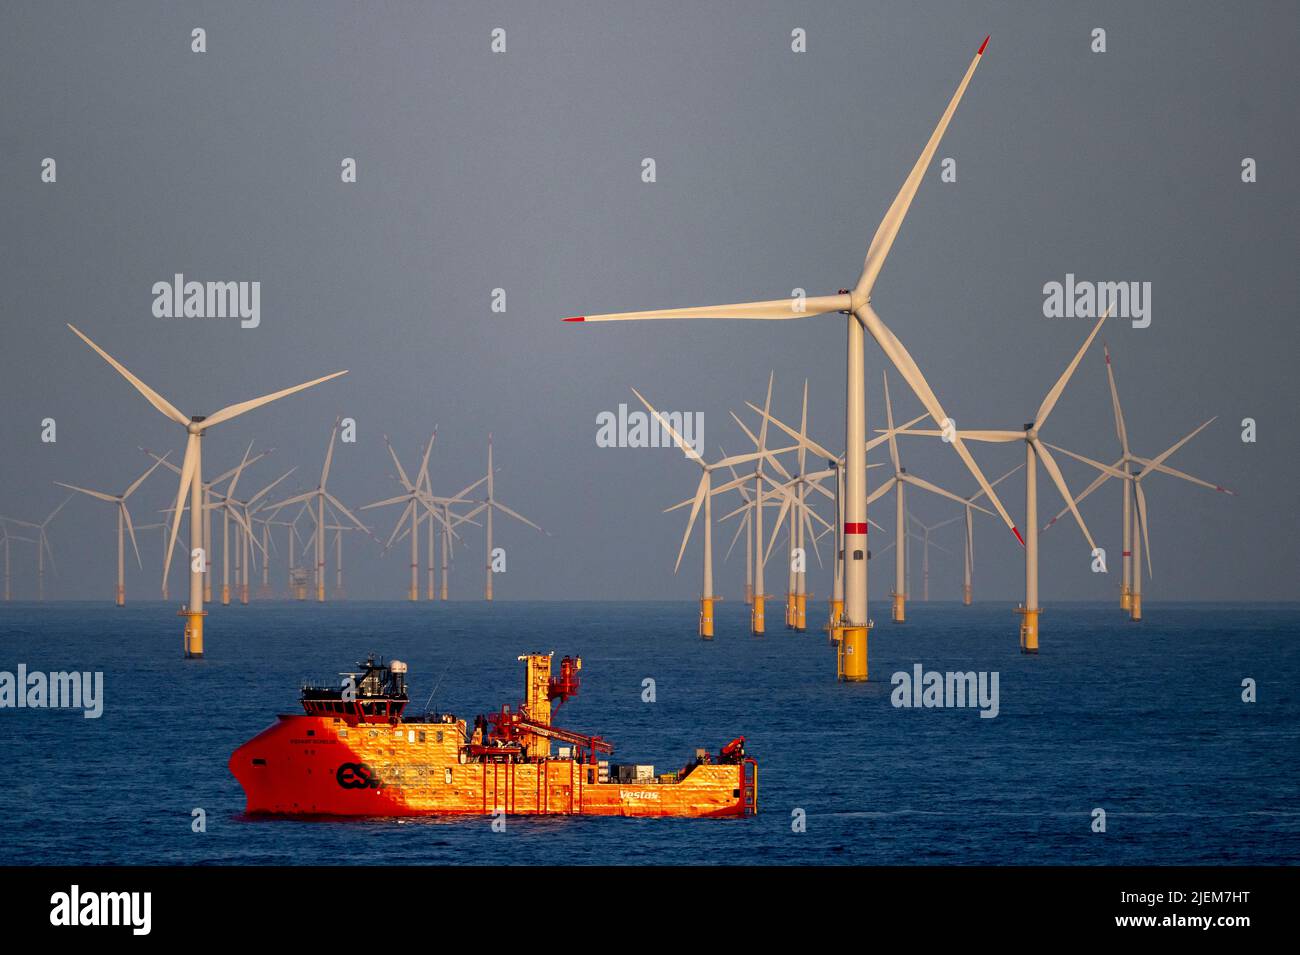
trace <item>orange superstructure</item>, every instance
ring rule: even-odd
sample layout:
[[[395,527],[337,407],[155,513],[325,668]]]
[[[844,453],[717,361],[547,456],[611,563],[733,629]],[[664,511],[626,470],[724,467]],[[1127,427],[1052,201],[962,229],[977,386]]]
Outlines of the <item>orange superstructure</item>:
[[[724,746],[716,756],[703,750],[681,771],[656,776],[651,765],[612,766],[606,758],[614,748],[607,741],[554,726],[551,710],[578,693],[581,658],[563,658],[558,678],[551,675],[551,654],[529,654],[519,657],[526,665],[524,703],[476,718],[472,729],[449,713],[406,717],[405,663],[368,660],[343,689],[305,686],[302,696],[303,714],[287,715],[235,751],[228,766],[244,789],[249,814],[377,816],[440,814],[566,814],[687,817],[753,815],[757,810],[757,764],[745,754],[743,736]]]

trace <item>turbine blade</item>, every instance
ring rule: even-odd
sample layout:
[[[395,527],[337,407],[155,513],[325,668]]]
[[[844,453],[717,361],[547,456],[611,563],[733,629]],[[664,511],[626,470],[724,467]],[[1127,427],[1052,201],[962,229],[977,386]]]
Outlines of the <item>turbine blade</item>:
[[[924,175],[978,64],[988,41],[987,37],[972,61],[920,155],[881,222],[869,247],[864,263],[864,267],[855,289],[857,296],[868,296],[887,257]]]
[[[1024,431],[1000,430],[985,430],[960,430],[955,432],[956,437],[965,440],[999,443],[1023,440],[1025,436]],[[943,432],[939,430],[928,429],[898,429],[898,434],[909,436],[942,437]],[[886,432],[881,430],[882,437]]]
[[[129,497],[153,472],[162,462],[162,460],[158,460],[146,471],[130,485],[122,495],[123,500]]]
[[[865,447],[868,452],[887,440],[892,440],[894,434],[913,434],[920,433],[907,430],[928,416],[926,413],[922,413],[904,424],[894,429],[881,429],[877,436],[868,440]],[[941,432],[933,432],[936,437]]]
[[[991,516],[995,516],[993,511],[972,503],[956,494],[945,490],[909,472],[903,472],[900,476],[901,480],[907,483],[936,495],[949,499],[964,506],[968,506]],[[953,518],[954,522],[958,518]]]
[[[737,523],[737,528],[724,558],[724,563],[728,560],[737,542],[740,535],[748,525],[749,517],[747,512],[743,519]]]
[[[856,313],[863,322],[866,328],[912,389],[937,425],[941,427],[948,418],[915,362],[902,344],[867,303]],[[1016,526],[965,445],[961,433],[955,433],[950,443],[979,484],[1006,524],[1023,546],[1023,540]]]
[[[761,438],[754,435],[752,431],[736,416],[734,412],[730,412],[732,417],[754,444],[756,448],[761,448],[765,447],[765,436]],[[788,480],[792,477],[777,458],[764,456],[764,461],[772,465],[782,477]]]
[[[708,494],[709,488],[709,474],[706,470],[702,475],[697,487],[697,491],[693,499],[691,512],[685,530],[674,567],[674,575],[679,570],[691,532],[704,500]]]
[[[165,556],[162,585],[165,591],[179,526],[186,506],[186,496],[190,489],[196,473],[196,463],[195,456],[198,449],[197,442],[201,439],[198,434],[190,433],[187,438],[186,449],[182,464],[176,504],[173,510],[168,545]],[[191,520],[201,520],[201,514],[193,514]]]
[[[143,567],[139,552],[131,517],[124,500],[119,503],[132,546],[137,562],[138,566],[142,571]]]
[[[1152,470],[1160,472],[1203,487],[1236,497],[1236,492],[1232,490],[1195,477],[1173,468],[1165,464],[1155,465],[1140,458],[1134,458],[1140,463]]]
[[[1151,556],[1151,549],[1149,539],[1147,517],[1147,510],[1144,493],[1139,482],[1135,481],[1135,485],[1138,517],[1141,525],[1149,580],[1153,575]]]
[[[319,486],[322,490],[325,488],[332,461],[332,457],[334,452],[335,440],[338,432],[338,428],[341,417],[336,417],[336,420],[331,430],[330,438],[322,470]]]
[[[1153,459],[1147,469],[1157,468],[1161,466],[1163,462],[1215,420],[1217,415],[1206,421],[1172,446]]]
[[[260,397],[228,406],[207,417],[200,425],[203,430],[232,419],[249,411],[284,397],[344,375],[348,372],[344,370]]]
[[[866,504],[869,506],[877,500],[882,497],[897,485],[899,479],[896,475],[890,477],[875,490],[868,495]]]
[[[776,426],[797,442],[799,447],[805,447],[815,454],[828,460],[836,460],[838,456],[831,453],[822,446],[806,436],[806,434],[802,435],[776,417],[768,415],[767,419],[770,423]],[[761,416],[763,415],[763,410],[752,402],[746,401],[746,405],[752,410]]]
[[[545,534],[546,532],[538,525],[502,504],[497,500],[493,499],[492,506],[512,517]]]
[[[355,515],[348,509],[335,497],[327,491],[321,491],[327,501],[352,522],[358,529],[363,531],[368,534],[371,533],[369,528],[357,519]]]
[[[851,308],[850,296],[837,294],[799,299],[791,298],[724,305],[681,308],[580,316],[565,319],[565,321],[586,323],[616,321],[670,319],[795,319]]]
[[[69,328],[105,360],[139,391],[144,398],[160,412],[182,426],[188,426],[191,420],[183,414],[159,394],[134,375],[73,325],[68,324]]]
[[[1085,490],[1073,499],[1076,506],[1089,496],[1106,482],[1111,479],[1111,475],[1102,471]],[[1043,530],[1048,529],[1069,511],[1068,505],[1062,509],[1044,525]],[[1057,449],[1069,454],[1062,449]],[[1124,547],[1128,546],[1126,541]]]
[[[1110,314],[1112,307],[1108,306],[1065,370],[1045,397],[1035,417],[1035,427],[1041,429],[1045,423],[1063,391],[1093,340]]]
[[[797,446],[798,471],[801,475],[805,470],[805,462],[807,445],[806,438],[807,433],[808,401],[808,380],[805,379],[803,394],[800,431],[800,440]]]
[[[1106,465],[1087,457],[1049,443],[1048,447],[1088,465],[1108,476],[1122,480],[1128,479],[1131,475],[1118,469],[1118,465]]]
[[[108,502],[116,502],[120,499],[114,496],[61,482],[55,481],[54,483],[58,486],[93,497],[94,498]]]
[[[895,427],[889,390],[887,371],[882,369],[887,420],[887,430],[886,435],[888,439],[890,455],[895,472],[899,472],[901,468],[895,432]]]
[[[704,461],[691,445],[687,443],[660,412],[651,405],[637,389],[632,388],[633,393],[651,413],[661,426],[671,437],[676,445],[686,457],[704,467]]]
[[[1073,496],[1068,487],[1054,459],[1051,454],[1041,441],[1035,438],[1032,443],[1034,449],[1061,495],[1067,503],[1089,546],[1090,551],[1095,549],[1096,545],[1073,500]]]
[[[1117,438],[1120,442],[1122,454],[1127,455],[1129,451],[1126,429],[1108,347],[1103,346],[1108,383],[1112,401],[1112,406]]]

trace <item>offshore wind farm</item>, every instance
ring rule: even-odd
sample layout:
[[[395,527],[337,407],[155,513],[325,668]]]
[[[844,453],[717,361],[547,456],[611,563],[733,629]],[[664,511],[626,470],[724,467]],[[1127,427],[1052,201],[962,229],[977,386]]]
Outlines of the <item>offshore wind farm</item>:
[[[577,32],[557,38],[540,12],[517,12],[506,53],[442,51],[430,66],[408,39],[428,15],[360,37],[345,55],[302,36],[303,75],[350,90],[377,116],[306,90],[304,103],[248,78],[247,65],[280,77],[289,65],[251,51],[182,54],[177,82],[121,80],[142,103],[203,102],[215,72],[252,111],[236,141],[170,142],[147,118],[136,144],[87,130],[46,147],[31,115],[12,124],[41,153],[63,153],[56,178],[16,189],[14,229],[33,237],[8,272],[0,471],[0,719],[12,721],[5,754],[42,775],[0,790],[0,841],[29,863],[60,827],[83,836],[40,857],[51,863],[322,864],[365,816],[376,853],[409,863],[528,863],[551,850],[578,864],[966,864],[1279,864],[1300,858],[1299,777],[1288,755],[1300,741],[1300,622],[1293,480],[1300,453],[1279,435],[1290,382],[1279,187],[1242,177],[1241,154],[1284,152],[1296,136],[1238,114],[1217,61],[1190,75],[1179,47],[1138,10],[1122,19],[1153,55],[1093,51],[1050,15],[948,9],[938,32],[900,9],[874,18],[844,4],[799,27],[769,9],[753,14],[772,39],[771,64],[717,12],[691,11],[689,36],[639,23],[635,50],[592,18],[553,13]],[[71,719],[4,672],[100,674],[102,712]],[[471,77],[466,95],[486,112],[382,85],[366,67],[389,55],[397,76]],[[1140,69],[1189,85],[1191,97],[1157,102],[1182,128],[1160,129],[1133,92]],[[43,258],[89,234],[94,283],[68,282]],[[102,785],[111,755],[155,779],[148,794]],[[166,821],[171,803],[205,809],[211,839]],[[202,230],[169,222],[153,197],[190,202]],[[1268,237],[1258,261],[1237,254],[1244,221]],[[139,171],[113,187],[83,170],[115,162]],[[565,817],[487,835],[496,815]],[[58,61],[89,92],[107,67]],[[1087,153],[1078,116],[1103,140],[1137,142]],[[1231,155],[1205,155],[1207,113]],[[1229,336],[1221,298],[1251,325]],[[104,202],[120,243],[87,213]],[[673,42],[691,51],[677,70],[661,57]],[[170,43],[152,27],[130,43]],[[458,11],[452,29],[485,32]]]

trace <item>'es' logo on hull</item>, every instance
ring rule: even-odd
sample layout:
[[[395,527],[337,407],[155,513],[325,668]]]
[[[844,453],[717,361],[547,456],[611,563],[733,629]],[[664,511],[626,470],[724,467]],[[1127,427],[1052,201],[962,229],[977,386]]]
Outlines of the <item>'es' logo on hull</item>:
[[[336,773],[337,782],[343,789],[351,789],[380,788],[381,782],[375,775],[371,767],[364,763],[345,763],[340,765]]]

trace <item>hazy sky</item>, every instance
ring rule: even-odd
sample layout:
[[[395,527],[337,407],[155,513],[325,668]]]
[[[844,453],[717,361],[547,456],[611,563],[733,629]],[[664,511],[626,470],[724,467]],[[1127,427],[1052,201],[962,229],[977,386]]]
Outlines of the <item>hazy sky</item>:
[[[703,412],[708,456],[750,449],[727,413],[759,400],[773,368],[775,413],[794,420],[806,377],[813,437],[843,448],[844,318],[831,315],[791,322],[564,325],[564,315],[830,293],[855,282],[870,238],[983,37],[993,38],[937,156],[957,159],[955,184],[932,166],[874,291],[875,308],[910,349],[959,427],[1021,427],[1089,330],[1087,319],[1043,317],[1043,285],[1056,279],[1151,282],[1151,325],[1106,327],[1133,449],[1150,457],[1211,416],[1219,418],[1169,463],[1240,492],[1235,499],[1156,475],[1147,483],[1155,574],[1149,599],[1289,599],[1297,596],[1296,312],[1296,4],[754,3],[6,3],[0,10],[0,236],[0,513],[37,520],[63,499],[56,479],[117,493],[148,464],[137,445],[182,452],[182,435],[63,325],[71,320],[186,413],[200,413],[346,367],[348,376],[216,428],[204,439],[207,474],[232,466],[250,439],[279,450],[245,477],[251,491],[298,464],[286,487],[314,485],[335,415],[358,421],[358,443],[337,449],[329,487],[351,507],[397,493],[381,436],[387,432],[410,467],[435,423],[434,488],[451,493],[484,472],[486,433],[495,433],[498,497],[552,533],[497,520],[509,561],[498,598],[691,598],[699,592],[699,542],[672,576],[685,515],[660,509],[693,493],[699,471],[673,450],[597,448],[596,416],[642,391],[665,410]],[[1110,483],[1083,510],[1113,566],[1109,578],[1092,574],[1078,529],[1061,523],[1042,538],[1042,601],[1107,598],[1118,589],[1119,490]],[[110,598],[114,573],[112,508],[82,497],[51,524],[59,597]],[[1108,462],[1118,456],[1099,340],[1044,430],[1046,439]],[[154,317],[152,286],[179,273],[198,281],[260,281],[262,323]],[[1014,600],[1024,590],[1020,550],[998,523],[981,517],[976,536],[977,597]],[[407,558],[349,540],[345,562],[353,596],[399,597]],[[963,494],[973,484],[949,447],[915,439],[904,448],[909,469]],[[481,594],[482,533],[474,528],[452,574],[454,595]],[[158,472],[131,501],[140,524],[175,495],[175,476]],[[142,538],[146,572],[128,571],[128,595],[156,596],[160,545]],[[959,597],[960,558],[932,556],[932,598]],[[738,598],[744,559],[720,565],[731,530],[716,531],[719,591]],[[882,354],[867,347],[868,426],[880,426]],[[974,449],[990,478],[1023,459],[1022,445]],[[16,597],[34,593],[31,549],[14,549]],[[932,523],[959,509],[913,496],[917,515]],[[892,585],[888,559],[871,565],[873,600]],[[897,414],[917,415],[919,403],[891,376]],[[1004,483],[1006,506],[1023,516],[1023,482]],[[1092,480],[1085,466],[1062,462],[1073,488]],[[365,512],[385,539],[397,513]],[[1039,475],[1044,517],[1061,503]],[[340,182],[343,158],[357,159],[358,182]],[[1258,182],[1241,182],[1242,158],[1257,160]],[[57,443],[41,443],[43,418],[57,419]],[[206,29],[207,53],[191,52],[192,28]],[[1257,443],[1241,442],[1244,417],[1258,421]],[[793,29],[807,30],[807,53],[791,52]],[[41,182],[43,158],[57,160],[57,182]],[[491,312],[492,289],[506,289],[507,312]],[[495,27],[506,29],[506,53],[490,52]],[[1106,53],[1090,51],[1095,27],[1106,29]],[[824,598],[828,574],[813,570],[811,589]],[[655,159],[657,182],[641,182],[644,158]],[[935,538],[958,553],[955,525]],[[892,527],[892,502],[871,512]]]

